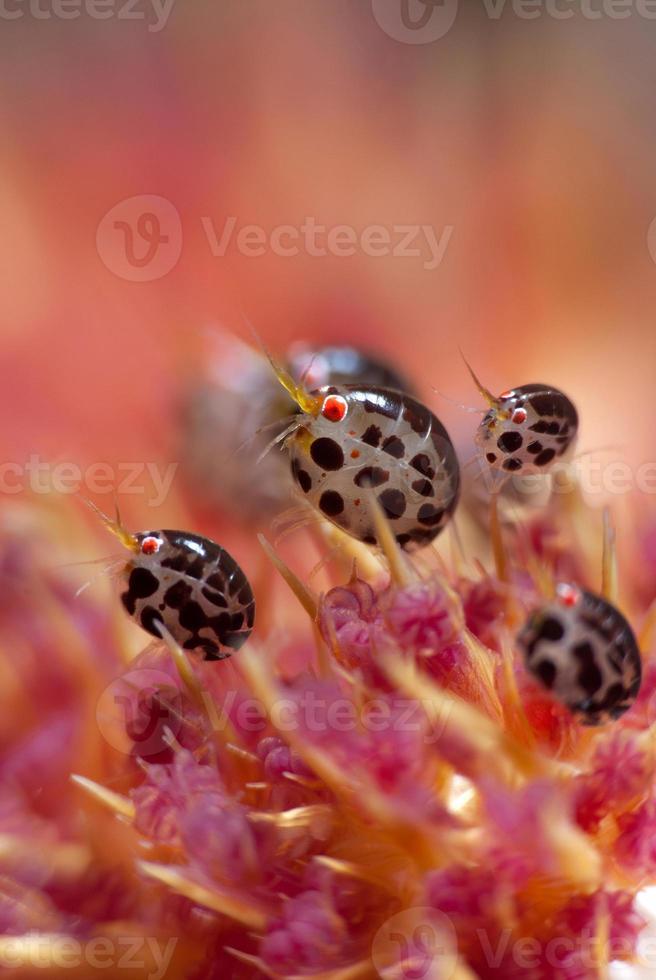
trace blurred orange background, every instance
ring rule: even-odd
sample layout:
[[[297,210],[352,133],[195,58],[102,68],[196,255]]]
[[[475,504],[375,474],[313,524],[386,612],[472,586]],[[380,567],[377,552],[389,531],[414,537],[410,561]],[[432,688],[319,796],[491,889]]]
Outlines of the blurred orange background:
[[[97,9],[73,0],[60,17],[55,0],[3,0],[1,29],[0,172],[0,326],[2,333],[2,459],[20,461],[32,452],[76,462],[174,459],[175,398],[197,369],[192,355],[205,328],[219,322],[250,342],[245,316],[277,352],[299,337],[325,342],[349,340],[379,350],[420,380],[424,396],[462,444],[470,437],[472,418],[431,390],[431,384],[458,402],[479,403],[457,349],[460,344],[486,384],[494,390],[539,379],[560,386],[577,401],[583,418],[581,449],[619,443],[637,460],[648,459],[653,447],[656,273],[647,236],[656,212],[656,132],[653,125],[656,24],[632,5],[621,19],[608,4],[596,19],[563,0],[574,16],[560,20],[544,7],[528,20],[509,3],[493,17],[483,2],[460,0],[453,25],[438,39],[414,44],[390,35],[379,22],[406,0],[288,0],[282,5],[263,0],[174,0],[166,18],[145,0],[128,9],[124,0]],[[244,225],[300,227],[308,217],[326,228],[423,225],[448,238],[442,261],[432,269],[424,242],[419,256],[336,255],[281,255],[269,245],[259,257],[238,249],[235,235]],[[180,253],[170,270],[136,282],[125,251],[129,236],[142,257],[149,244],[138,236],[136,205],[123,218],[133,229],[114,227],[107,212],[142,194],[165,199],[158,229]],[[207,232],[208,222],[219,236],[229,218],[237,227],[224,256],[213,255]],[[424,3],[411,0],[410,13],[421,15]]]

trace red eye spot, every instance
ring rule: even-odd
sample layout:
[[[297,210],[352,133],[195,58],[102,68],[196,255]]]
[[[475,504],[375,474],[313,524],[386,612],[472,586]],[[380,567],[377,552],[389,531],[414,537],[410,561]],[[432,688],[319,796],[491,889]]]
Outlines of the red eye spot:
[[[336,422],[340,421],[345,417],[347,410],[347,402],[342,396],[336,395],[329,395],[324,401],[321,411],[323,416],[332,422]]]
[[[512,415],[511,421],[516,424],[521,424],[526,421],[527,417],[527,411],[523,408],[516,408]]]
[[[360,457],[360,451],[356,449],[355,449],[351,451],[351,458],[355,459]]]
[[[577,604],[580,598],[580,591],[574,586],[567,584],[558,584],[556,591],[558,600],[563,606],[571,607]]]
[[[150,555],[155,553],[159,550],[161,543],[159,539],[150,535],[142,541],[141,548],[142,553],[146,555]]]

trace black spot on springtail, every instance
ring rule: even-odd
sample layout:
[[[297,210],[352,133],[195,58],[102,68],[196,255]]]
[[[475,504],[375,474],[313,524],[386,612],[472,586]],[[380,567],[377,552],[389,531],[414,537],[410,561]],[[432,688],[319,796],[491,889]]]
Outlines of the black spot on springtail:
[[[581,666],[577,679],[584,691],[590,695],[594,695],[600,688],[603,682],[603,678],[600,670],[596,663],[595,652],[591,644],[587,641],[583,641],[575,646],[572,650],[573,656],[577,659]]]
[[[173,609],[180,609],[190,599],[193,590],[190,584],[183,579],[179,579],[167,590],[164,596],[165,605]]]
[[[147,598],[156,593],[159,588],[159,581],[155,575],[148,569],[141,567],[136,567],[131,572],[128,584],[128,589],[135,598]]]
[[[344,454],[340,445],[333,439],[326,437],[321,437],[313,441],[310,450],[310,454],[313,460],[321,469],[329,471],[339,470],[344,465]]]
[[[546,448],[536,456],[534,461],[535,465],[542,467],[546,465],[552,461],[555,457],[556,453],[554,449],[550,448]]]
[[[161,638],[161,635],[155,624],[164,622],[162,615],[158,610],[151,606],[147,606],[142,609],[140,616],[140,623],[145,630],[156,637]]]
[[[206,586],[202,588],[201,592],[204,597],[215,606],[225,608],[228,604],[224,595],[220,592],[219,592]]]
[[[303,469],[299,468],[297,475],[297,480],[302,490],[306,493],[308,493],[312,487],[312,480],[310,475]]]
[[[435,476],[434,468],[432,467],[430,457],[424,453],[417,453],[410,461],[410,465],[425,477],[431,481]]]
[[[563,638],[565,631],[561,622],[553,617],[547,617],[538,624],[537,633],[539,638],[555,642],[559,641]]]
[[[388,488],[379,495],[378,499],[384,510],[387,517],[392,520],[400,518],[405,513],[406,507],[406,499],[404,494],[401,490],[393,488]]]
[[[383,441],[381,449],[388,454],[397,459],[400,459],[404,456],[405,450],[404,444],[402,440],[396,436],[390,436]]]
[[[382,430],[377,426],[372,423],[361,436],[361,441],[375,448],[378,447],[382,438]]]
[[[431,504],[422,504],[417,513],[417,518],[419,522],[427,526],[434,527],[440,522],[444,514],[444,510],[435,507]]]
[[[502,434],[497,441],[497,446],[505,453],[511,453],[520,449],[523,443],[523,439],[520,433],[514,430],[510,430]]]
[[[534,671],[546,688],[550,690],[552,689],[557,675],[557,670],[555,665],[550,660],[544,659],[534,668]]]
[[[303,491],[303,492],[308,493],[312,486],[312,480],[310,476],[300,465],[297,459],[292,459],[291,467],[292,471],[292,475]]]
[[[322,512],[331,517],[337,516],[344,511],[344,501],[342,497],[338,492],[331,490],[327,490],[322,493],[319,502],[319,507]]]
[[[360,487],[377,487],[388,481],[390,476],[390,472],[380,467],[372,466],[365,466],[354,476],[354,484]]]
[[[432,483],[426,479],[418,479],[412,483],[412,489],[416,492],[425,497],[434,496],[434,489]]]
[[[190,600],[181,609],[179,615],[179,622],[181,626],[188,630],[196,632],[209,625],[209,618],[201,606],[195,600]]]
[[[431,413],[417,402],[406,402],[403,412],[403,419],[408,422],[413,431],[422,436],[427,435],[431,427]]]

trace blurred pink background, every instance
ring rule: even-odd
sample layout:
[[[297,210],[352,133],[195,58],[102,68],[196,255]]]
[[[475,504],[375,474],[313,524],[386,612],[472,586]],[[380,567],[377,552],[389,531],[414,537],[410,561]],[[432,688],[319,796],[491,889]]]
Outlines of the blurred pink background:
[[[432,384],[460,403],[480,403],[457,352],[460,344],[487,385],[496,390],[537,379],[561,386],[577,401],[583,418],[581,449],[619,443],[637,460],[648,459],[653,446],[656,273],[647,233],[656,213],[656,139],[653,124],[656,24],[631,7],[629,17],[585,17],[573,3],[574,17],[523,19],[508,5],[496,20],[481,2],[462,2],[447,34],[429,43],[405,43],[384,32],[367,0],[175,2],[164,25],[143,0],[126,20],[119,0],[106,20],[95,19],[82,4],[75,19],[34,14],[28,4],[7,0],[1,26],[0,171],[0,328],[2,332],[2,459],[22,461],[30,452],[77,462],[174,459],[174,403],[179,388],[197,370],[193,356],[204,328],[218,322],[250,341],[245,314],[270,346],[281,352],[294,338],[357,342],[385,353],[420,381],[425,398],[464,445],[469,438],[473,418],[430,390]],[[219,236],[228,218],[269,231],[281,224],[299,227],[307,216],[325,226],[426,225],[449,236],[442,262],[428,270],[425,244],[420,256],[327,255],[241,255],[233,238],[223,258],[212,254],[205,227],[209,220]],[[169,201],[182,229],[159,227],[182,247],[171,271],[142,283],[124,278],[126,232],[101,221],[120,201],[152,194]]]

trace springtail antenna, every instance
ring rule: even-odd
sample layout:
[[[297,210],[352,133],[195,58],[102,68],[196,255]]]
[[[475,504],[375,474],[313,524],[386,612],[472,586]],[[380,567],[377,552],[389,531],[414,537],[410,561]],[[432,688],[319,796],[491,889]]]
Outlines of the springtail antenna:
[[[293,400],[301,409],[306,414],[317,416],[321,408],[322,399],[312,395],[306,390],[302,383],[297,383],[290,373],[276,361],[259,336],[250,320],[243,314],[257,344],[263,352],[270,364],[279,382],[285,389]]]
[[[461,348],[458,349],[464,362],[477,389],[490,406],[498,408],[500,404],[499,399],[492,394],[479,380],[465,356]]]
[[[115,503],[116,509],[116,515],[115,520],[109,517],[94,504],[91,500],[83,496],[81,498],[85,503],[100,519],[103,524],[113,535],[117,537],[126,548],[135,552],[139,550],[139,547],[136,536],[130,532],[122,525],[119,511],[118,502]]]

